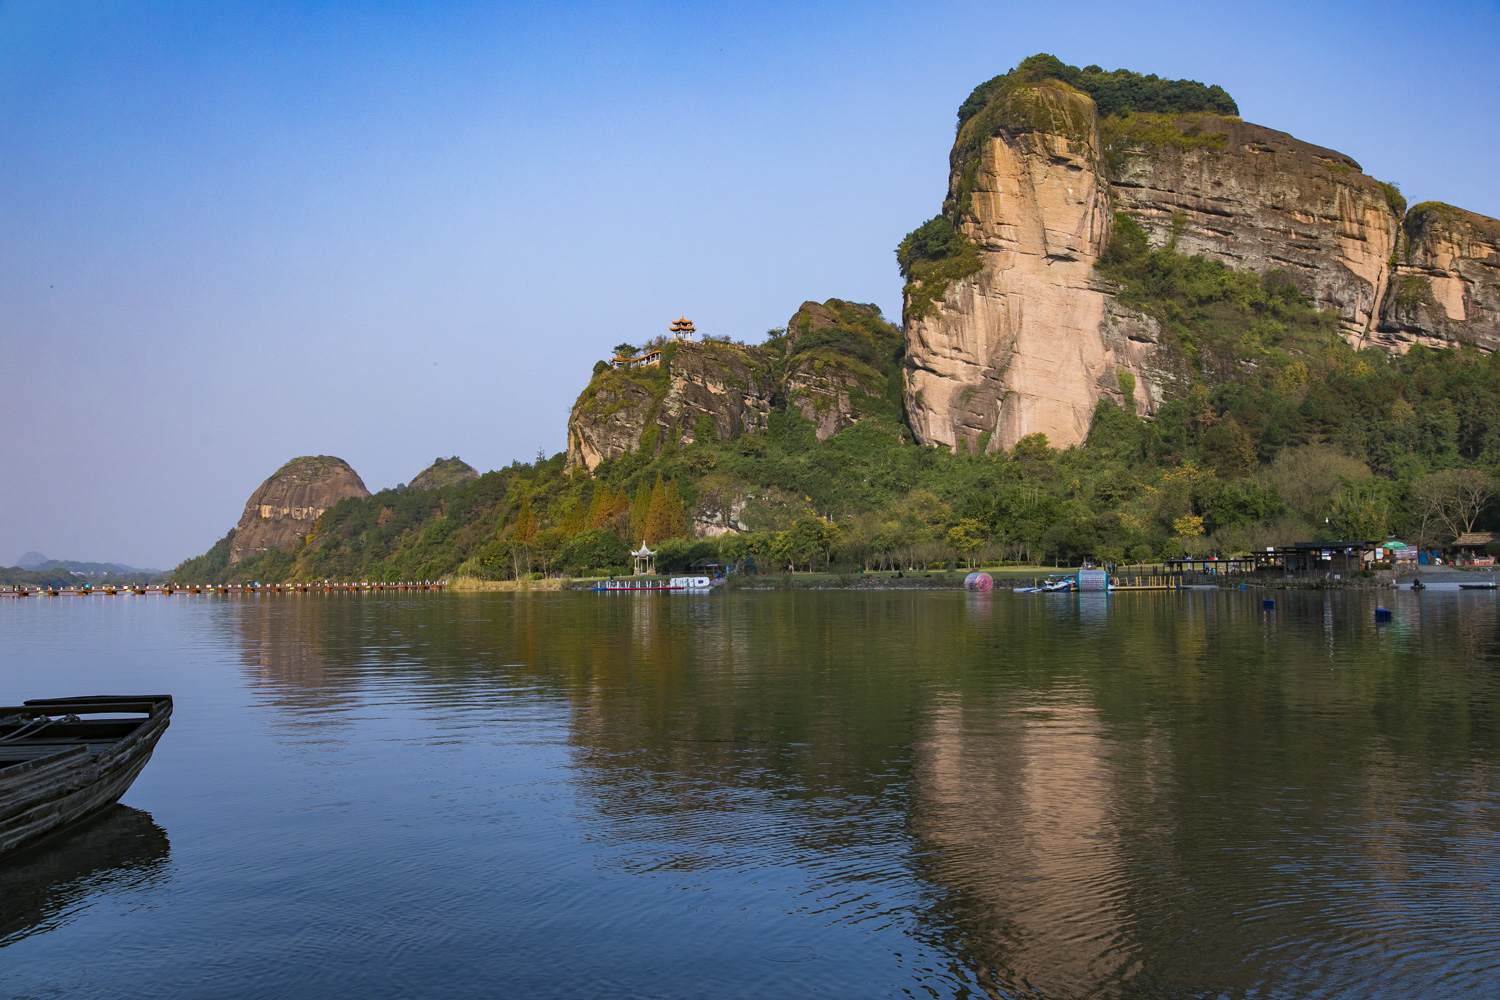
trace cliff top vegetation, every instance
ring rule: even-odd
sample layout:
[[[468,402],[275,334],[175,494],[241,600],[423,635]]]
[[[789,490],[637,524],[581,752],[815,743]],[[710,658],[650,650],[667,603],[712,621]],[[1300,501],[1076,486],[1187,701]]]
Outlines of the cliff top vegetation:
[[[1050,54],[1040,53],[1025,59],[1011,70],[977,86],[958,109],[958,129],[1003,95],[1018,86],[1060,81],[1092,98],[1101,116],[1134,112],[1171,113],[1200,112],[1237,116],[1239,112],[1235,100],[1221,87],[1184,79],[1164,79],[1152,74],[1143,75],[1126,69],[1107,71],[1096,65],[1080,68],[1066,64]]]

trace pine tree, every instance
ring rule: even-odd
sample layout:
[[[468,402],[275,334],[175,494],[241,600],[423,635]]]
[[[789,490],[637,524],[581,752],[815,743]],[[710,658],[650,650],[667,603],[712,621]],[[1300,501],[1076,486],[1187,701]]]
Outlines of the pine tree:
[[[615,497],[612,505],[609,510],[610,517],[630,512],[632,508],[632,500],[623,485],[619,492]]]
[[[665,500],[669,532],[668,537],[685,537],[690,534],[683,505],[681,501],[676,481],[672,480],[668,483]]]
[[[602,484],[596,484],[587,517],[587,526],[591,528],[600,528],[609,515],[609,507],[614,499],[610,490]]]
[[[568,510],[560,525],[565,537],[571,537],[579,533],[590,525],[588,506],[584,502],[583,498],[579,496]]]
[[[643,538],[647,545],[656,545],[663,539],[671,536],[671,518],[668,508],[667,489],[659,474],[651,492],[648,513],[643,533]]]
[[[644,538],[652,497],[652,492],[643,479],[638,488],[631,509],[631,516],[630,523],[632,540]]]
[[[529,497],[524,497],[521,501],[516,524],[512,533],[512,542],[518,545],[528,546],[533,542],[539,528],[538,523],[532,512],[531,505]]]

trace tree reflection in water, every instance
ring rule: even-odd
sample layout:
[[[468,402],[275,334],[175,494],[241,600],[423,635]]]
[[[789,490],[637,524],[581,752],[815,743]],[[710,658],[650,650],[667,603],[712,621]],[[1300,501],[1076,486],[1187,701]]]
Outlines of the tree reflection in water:
[[[656,595],[437,595],[385,601],[354,597],[246,604],[231,617],[248,677],[266,706],[321,714],[385,703],[426,714],[436,739],[494,739],[487,721],[537,702],[565,706],[572,791],[595,865],[705,889],[782,872],[798,893],[781,905],[822,925],[896,927],[950,955],[951,965],[926,975],[938,992],[1184,995],[1335,992],[1419,984],[1441,975],[1458,990],[1483,979],[1499,923],[1496,603],[1349,592],[1283,596],[1269,615],[1254,594],[1214,593],[1057,597],[907,593]],[[1373,624],[1375,601],[1398,604],[1394,627]]]

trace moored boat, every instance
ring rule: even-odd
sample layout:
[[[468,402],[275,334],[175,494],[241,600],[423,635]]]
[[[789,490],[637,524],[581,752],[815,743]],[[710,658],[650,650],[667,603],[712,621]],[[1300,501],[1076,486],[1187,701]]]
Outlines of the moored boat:
[[[0,706],[0,856],[90,817],[118,801],[150,759],[154,747],[169,724],[173,700],[167,695],[105,696],[29,700],[21,706]]]

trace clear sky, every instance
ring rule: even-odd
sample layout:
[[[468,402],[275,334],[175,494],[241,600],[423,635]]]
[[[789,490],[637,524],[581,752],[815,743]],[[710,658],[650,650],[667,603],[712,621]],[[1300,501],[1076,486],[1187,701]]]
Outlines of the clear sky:
[[[482,471],[564,448],[566,414],[595,362],[620,340],[641,342],[684,313],[703,331],[755,341],[812,297],[873,302],[900,317],[894,244],[940,207],[957,106],[973,86],[1034,53],[1225,85],[1248,119],[1353,155],[1371,175],[1399,182],[1412,202],[1434,198],[1500,217],[1500,6],[1495,3],[675,3],[528,4],[100,2],[0,2],[0,565],[33,548],[50,556],[166,567],[205,550],[235,522],[249,493],[287,458],[314,452],[345,457],[373,490],[408,480],[435,457],[457,454]]]

